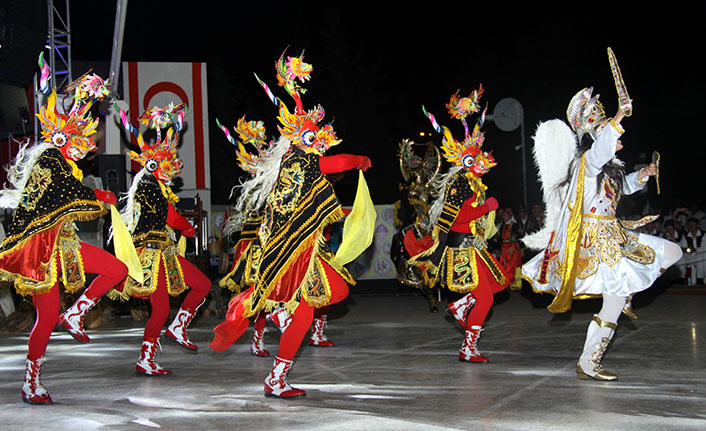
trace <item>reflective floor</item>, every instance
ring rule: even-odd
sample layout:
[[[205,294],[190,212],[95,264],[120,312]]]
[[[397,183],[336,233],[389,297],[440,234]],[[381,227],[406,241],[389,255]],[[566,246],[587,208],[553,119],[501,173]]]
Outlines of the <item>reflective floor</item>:
[[[262,383],[273,362],[249,355],[249,330],[240,342],[222,354],[206,348],[218,319],[202,317],[193,324],[191,336],[201,347],[199,354],[190,354],[175,345],[165,343],[157,361],[174,372],[173,376],[158,378],[135,377],[134,371],[144,325],[125,317],[114,327],[90,331],[92,343],[80,346],[65,334],[53,333],[42,378],[56,404],[48,406],[28,406],[20,400],[27,334],[0,333],[0,404],[0,428],[10,430],[312,430],[641,430],[706,430],[706,295],[662,295],[636,298],[638,321],[621,320],[617,335],[603,362],[606,369],[619,375],[620,381],[609,383],[577,380],[575,366],[589,318],[601,305],[596,300],[576,303],[573,312],[555,317],[543,307],[545,300],[510,292],[499,294],[478,348],[492,359],[489,364],[465,364],[456,360],[463,336],[443,312],[430,313],[426,299],[420,296],[367,296],[354,293],[345,303],[334,306],[326,333],[337,345],[332,348],[302,347],[288,381],[308,392],[306,398],[287,401],[264,398]],[[266,333],[266,346],[275,353],[279,334]]]

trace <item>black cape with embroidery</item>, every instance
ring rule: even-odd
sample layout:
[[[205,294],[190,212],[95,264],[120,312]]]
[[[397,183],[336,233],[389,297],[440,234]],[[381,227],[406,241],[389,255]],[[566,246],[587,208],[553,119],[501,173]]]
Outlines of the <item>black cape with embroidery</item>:
[[[257,280],[252,295],[245,302],[246,315],[251,315],[264,308],[266,300],[285,303],[301,292],[297,292],[323,239],[323,228],[343,217],[343,213],[332,186],[320,171],[318,154],[305,152],[293,146],[290,150],[283,158],[277,182],[268,198],[263,221],[260,230],[262,253]],[[289,271],[287,282],[280,283],[282,278]]]
[[[72,167],[57,148],[48,148],[37,158],[21,195],[14,215],[0,248],[0,275],[7,280],[16,277],[24,278],[29,285],[33,282],[45,284],[50,260],[54,252],[62,225],[67,221],[95,219],[105,213],[105,209],[97,199],[94,191],[84,185],[74,176]]]

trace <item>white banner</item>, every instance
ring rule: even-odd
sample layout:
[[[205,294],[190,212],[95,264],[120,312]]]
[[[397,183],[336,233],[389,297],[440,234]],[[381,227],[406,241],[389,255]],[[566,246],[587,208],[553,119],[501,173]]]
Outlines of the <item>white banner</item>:
[[[396,271],[393,263],[390,258],[390,251],[393,235],[395,234],[394,219],[394,205],[375,205],[376,214],[377,214],[376,220],[375,233],[373,243],[369,249],[365,251],[362,255],[347,266],[356,279],[390,279],[396,277]]]

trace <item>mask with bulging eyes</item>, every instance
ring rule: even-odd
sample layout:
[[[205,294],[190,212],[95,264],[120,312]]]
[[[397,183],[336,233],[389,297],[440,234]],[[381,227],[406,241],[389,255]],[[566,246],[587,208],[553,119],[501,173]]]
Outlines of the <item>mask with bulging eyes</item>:
[[[471,146],[464,153],[461,158],[461,162],[463,169],[470,172],[475,176],[480,177],[489,171],[489,169],[497,165],[491,153],[481,151],[479,147]]]
[[[151,158],[147,160],[144,165],[145,169],[150,172],[162,182],[168,182],[181,173],[183,168],[183,162],[178,158],[169,157],[169,155],[163,154],[158,154],[165,158]]]

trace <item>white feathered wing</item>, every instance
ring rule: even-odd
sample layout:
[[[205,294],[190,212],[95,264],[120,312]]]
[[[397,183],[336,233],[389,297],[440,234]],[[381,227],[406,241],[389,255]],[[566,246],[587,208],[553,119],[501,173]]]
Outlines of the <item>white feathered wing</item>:
[[[556,226],[559,220],[562,201],[566,194],[569,183],[559,186],[562,181],[566,179],[569,172],[569,168],[576,154],[577,146],[577,137],[566,123],[558,119],[554,119],[546,122],[540,123],[533,138],[534,142],[533,152],[535,163],[539,172],[539,180],[542,186],[543,197],[545,208],[544,226],[538,231],[524,237],[520,240],[529,248],[535,250],[541,250],[545,249],[550,239],[551,233]]]

